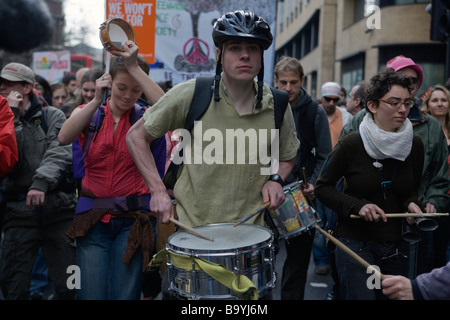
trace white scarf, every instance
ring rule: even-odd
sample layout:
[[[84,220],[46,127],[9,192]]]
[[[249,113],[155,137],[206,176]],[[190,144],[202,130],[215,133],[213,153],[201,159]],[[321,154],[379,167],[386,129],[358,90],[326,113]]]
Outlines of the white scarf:
[[[380,160],[388,158],[392,158],[397,160],[404,161],[410,153],[412,148],[413,135],[413,128],[409,118],[398,128],[396,132],[392,132],[384,131],[376,125],[373,119],[373,114],[367,113],[364,118],[359,127],[359,131],[363,142],[364,147],[369,156],[376,160]]]

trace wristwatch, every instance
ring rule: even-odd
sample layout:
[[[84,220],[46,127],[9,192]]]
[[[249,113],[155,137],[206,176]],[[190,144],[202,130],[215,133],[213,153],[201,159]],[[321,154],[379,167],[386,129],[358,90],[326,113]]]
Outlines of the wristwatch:
[[[269,177],[269,181],[274,181],[280,183],[283,187],[284,183],[284,182],[282,178],[277,174],[274,174]]]

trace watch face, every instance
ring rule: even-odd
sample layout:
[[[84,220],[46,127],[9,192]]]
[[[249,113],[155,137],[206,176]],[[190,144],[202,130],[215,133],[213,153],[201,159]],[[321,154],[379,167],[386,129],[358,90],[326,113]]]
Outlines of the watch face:
[[[278,174],[273,174],[275,175],[270,176],[269,180],[272,181],[278,182],[278,183],[282,184],[284,183],[282,179]]]

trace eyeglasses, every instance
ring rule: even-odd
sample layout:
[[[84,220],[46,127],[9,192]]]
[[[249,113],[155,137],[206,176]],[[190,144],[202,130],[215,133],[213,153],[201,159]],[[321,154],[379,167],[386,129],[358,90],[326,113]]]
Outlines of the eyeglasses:
[[[324,99],[328,102],[332,101],[336,103],[340,101],[338,100],[341,98],[336,98],[324,97]]]
[[[414,105],[415,101],[412,99],[407,99],[403,101],[399,100],[395,100],[389,101],[381,99],[378,99],[378,100],[390,105],[391,107],[399,109],[402,104],[403,106],[404,104],[405,108],[410,108]]]

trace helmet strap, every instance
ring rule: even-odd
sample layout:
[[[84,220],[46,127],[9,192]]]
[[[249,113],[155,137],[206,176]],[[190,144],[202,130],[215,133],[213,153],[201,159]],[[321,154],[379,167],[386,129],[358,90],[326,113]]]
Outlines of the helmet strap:
[[[222,52],[223,46],[222,49],[220,51],[216,64],[216,74],[214,80],[214,100],[217,102],[219,102],[221,98],[220,97],[219,92],[219,88],[221,76],[222,68],[222,61],[221,63],[222,57]]]
[[[262,107],[263,90],[263,86],[264,82],[263,83],[264,71],[264,58],[263,60],[264,51],[262,51],[261,67],[260,71],[258,75],[258,80],[257,85],[258,83],[257,102],[256,109],[261,109]]]

